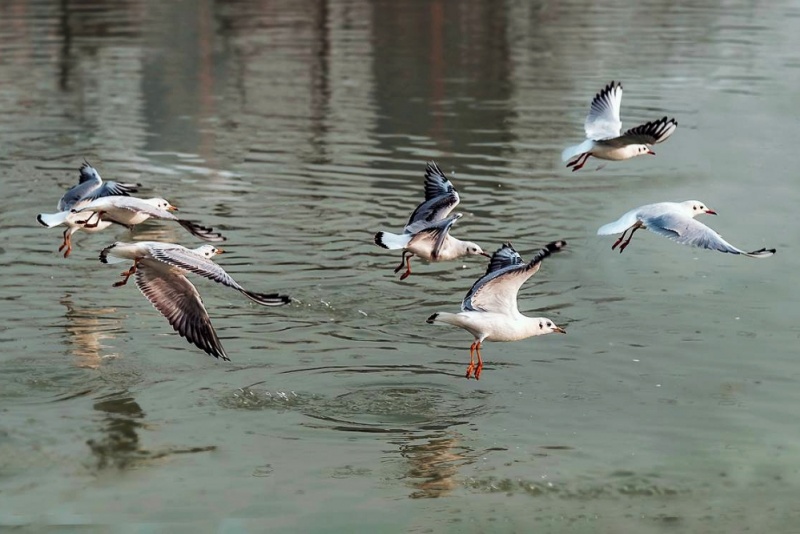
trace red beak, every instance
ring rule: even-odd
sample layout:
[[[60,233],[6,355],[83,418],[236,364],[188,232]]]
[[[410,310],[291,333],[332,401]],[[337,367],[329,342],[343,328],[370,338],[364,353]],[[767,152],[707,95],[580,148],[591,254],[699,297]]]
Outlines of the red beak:
[[[655,155],[657,154],[653,151],[649,149],[648,148],[647,154],[651,155]]]
[[[717,214],[714,210],[708,209],[705,212],[706,214],[717,215]]]

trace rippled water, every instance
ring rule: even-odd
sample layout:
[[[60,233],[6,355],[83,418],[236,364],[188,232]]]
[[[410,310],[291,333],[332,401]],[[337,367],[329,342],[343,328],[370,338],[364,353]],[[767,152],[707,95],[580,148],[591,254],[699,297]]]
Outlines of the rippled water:
[[[800,515],[794,496],[800,479],[800,432],[796,423],[800,297],[794,274],[799,258],[793,217],[799,200],[792,140],[799,138],[800,6],[790,1],[662,2],[377,1],[7,1],[0,3],[0,149],[2,226],[0,298],[0,525],[162,525],[165,531],[353,531],[794,532]],[[218,285],[196,282],[233,363],[216,362],[178,337],[134,287],[111,289],[119,271],[96,261],[99,249],[118,239],[163,239],[195,246],[188,233],[162,223],[76,236],[73,256],[65,260],[56,253],[61,232],[37,226],[34,214],[52,209],[85,157],[108,179],[141,182],[148,194],[165,196],[190,217],[224,231],[229,240],[219,262],[247,288],[286,291],[297,300],[289,307],[265,310]],[[427,159],[452,172],[465,215],[453,233],[493,249],[508,239],[526,256],[551,239],[568,239],[570,249],[550,259],[521,292],[521,309],[546,314],[567,327],[568,335],[485,345],[486,366],[480,382],[463,380],[471,336],[459,330],[424,324],[430,312],[457,310],[461,297],[486,267],[482,258],[415,267],[414,275],[402,283],[391,273],[400,256],[372,245],[373,232],[400,228],[419,197]],[[655,156],[570,173],[559,160],[560,149],[580,139],[590,96],[612,79],[624,81],[623,124],[628,127],[669,113],[681,126]],[[681,247],[651,234],[639,234],[623,256],[609,250],[613,239],[594,237],[595,229],[641,203],[698,198],[721,214],[708,222],[741,248],[778,247],[778,255],[762,262]]]

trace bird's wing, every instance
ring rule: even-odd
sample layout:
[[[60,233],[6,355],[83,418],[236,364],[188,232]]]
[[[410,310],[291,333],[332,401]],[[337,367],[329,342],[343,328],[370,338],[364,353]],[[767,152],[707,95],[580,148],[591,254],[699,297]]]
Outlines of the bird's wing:
[[[432,246],[431,257],[433,261],[437,260],[442,247],[449,234],[450,229],[455,223],[459,219],[464,215],[460,213],[457,213],[449,217],[431,224],[416,234],[421,236],[426,234],[428,239],[435,240]]]
[[[136,284],[142,293],[168,321],[175,331],[211,356],[229,361],[227,356],[215,331],[197,290],[183,275],[148,263],[148,259],[139,263],[135,278]]]
[[[620,112],[622,93],[622,83],[612,81],[606,87],[596,94],[591,104],[590,110],[584,124],[585,132],[588,139],[595,140],[600,140],[612,138],[619,136],[621,129]]]
[[[154,246],[149,248],[151,257],[165,264],[185,270],[239,291],[252,301],[264,306],[279,306],[287,304],[291,301],[289,296],[272,293],[267,294],[248,291],[239,284],[220,266],[209,259],[183,247],[164,247]]]
[[[678,122],[674,119],[670,119],[666,117],[646,123],[630,129],[617,139],[622,145],[635,144],[644,144],[651,145],[663,142],[672,135],[677,128]]]
[[[538,271],[543,259],[558,251],[566,245],[566,241],[555,241],[538,251],[527,265],[509,243],[505,244],[493,254],[486,274],[475,283],[465,297],[462,303],[462,311],[480,311],[510,314],[518,311],[517,304],[517,294],[523,283]]]
[[[747,256],[761,258],[771,256],[776,251],[772,249],[763,249],[747,252],[737,248],[727,242],[714,230],[700,222],[690,217],[678,214],[668,213],[644,220],[646,228],[655,233],[669,238],[682,244],[733,254],[742,254]]]
[[[137,191],[140,184],[119,183],[114,181],[103,182],[98,171],[85,161],[79,170],[80,175],[78,184],[67,191],[58,203],[58,209],[61,211],[72,209],[77,202],[83,200],[92,200],[103,197],[117,195],[126,196]]]
[[[427,165],[425,179],[425,200],[414,211],[407,222],[405,231],[413,234],[428,223],[444,219],[458,204],[460,200],[459,196],[453,185],[436,163],[431,161]]]

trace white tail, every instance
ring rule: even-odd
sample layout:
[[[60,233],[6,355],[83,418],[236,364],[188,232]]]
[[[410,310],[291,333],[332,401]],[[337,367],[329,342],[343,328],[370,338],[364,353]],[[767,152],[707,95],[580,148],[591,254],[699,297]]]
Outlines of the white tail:
[[[42,225],[51,228],[65,223],[70,214],[69,210],[56,213],[52,214],[44,214],[44,213],[37,215],[37,221]]]
[[[580,144],[572,146],[567,148],[562,151],[562,160],[566,162],[567,161],[580,154],[587,152],[591,150],[593,146],[593,140],[588,139]]]
[[[386,232],[379,232],[375,234],[374,240],[377,245],[383,248],[390,249],[404,249],[413,237],[413,234],[405,234],[399,235]]]

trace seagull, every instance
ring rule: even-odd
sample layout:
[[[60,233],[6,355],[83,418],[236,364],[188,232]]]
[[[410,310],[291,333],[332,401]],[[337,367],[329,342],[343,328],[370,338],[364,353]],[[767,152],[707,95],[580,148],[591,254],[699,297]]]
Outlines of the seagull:
[[[222,346],[196,288],[185,276],[188,271],[237,290],[251,300],[263,306],[281,306],[290,302],[290,297],[276,293],[266,294],[247,291],[240,285],[221,267],[210,259],[224,251],[211,245],[205,245],[192,249],[170,243],[141,241],[133,243],[117,242],[103,249],[99,257],[101,262],[111,264],[133,260],[133,266],[121,274],[123,280],[113,283],[114,288],[125,285],[130,277],[135,274],[135,283],[142,293],[169,322],[175,331],[211,356],[230,361]]]
[[[620,109],[622,94],[622,83],[612,81],[594,97],[584,125],[587,140],[580,144],[565,149],[562,153],[562,160],[566,161],[576,156],[579,156],[568,163],[567,167],[572,167],[573,172],[582,168],[590,156],[602,159],[618,161],[645,154],[655,155],[650,146],[664,141],[674,133],[678,124],[675,119],[665,117],[631,128],[621,135]]]
[[[468,255],[481,255],[489,257],[477,244],[452,237],[449,232],[455,222],[463,216],[460,212],[448,217],[451,211],[458,205],[460,198],[452,184],[434,161],[427,163],[425,178],[425,200],[413,211],[401,235],[382,231],[375,234],[374,241],[378,246],[388,249],[403,249],[401,262],[394,272],[399,272],[405,265],[406,271],[400,276],[400,280],[406,279],[411,273],[410,260],[415,255],[429,261],[442,261],[451,260]]]
[[[63,234],[63,243],[59,248],[59,252],[64,251],[64,258],[68,257],[71,252],[71,235],[80,229],[90,232],[96,232],[104,229],[111,225],[112,221],[104,221],[96,226],[89,228],[85,228],[78,221],[85,218],[86,214],[79,216],[71,213],[72,209],[78,208],[96,199],[111,196],[126,196],[137,191],[140,184],[120,183],[113,181],[103,181],[96,169],[85,160],[79,170],[79,183],[68,190],[60,200],[57,206],[58,212],[51,214],[42,213],[37,215],[37,221],[44,226],[53,227],[66,224],[67,228]]]
[[[612,251],[619,246],[621,254],[628,245],[635,231],[640,228],[645,228],[655,233],[669,238],[679,243],[727,253],[756,258],[765,258],[773,255],[777,250],[764,248],[750,252],[744,251],[731,245],[712,229],[694,219],[697,215],[704,214],[716,215],[715,211],[708,208],[702,202],[695,200],[688,200],[683,202],[665,202],[646,205],[634,209],[628,212],[615,222],[607,224],[598,229],[597,235],[622,234],[612,246]],[[625,240],[625,234],[631,232]]]
[[[428,324],[446,323],[465,329],[475,337],[470,349],[470,363],[466,371],[466,378],[479,379],[483,365],[480,349],[483,340],[500,341],[514,341],[555,332],[565,334],[566,330],[554,324],[552,320],[542,317],[527,317],[519,312],[517,304],[517,294],[523,283],[538,271],[544,258],[563,249],[567,244],[564,240],[551,242],[537,252],[529,263],[525,263],[510,243],[506,243],[493,254],[487,271],[472,287],[463,300],[460,313],[436,312],[427,319]],[[478,362],[473,361],[476,353]]]
[[[158,197],[145,199],[129,196],[110,196],[96,199],[82,206],[72,209],[72,213],[83,213],[88,212],[88,217],[81,222],[85,228],[91,229],[103,222],[111,222],[130,228],[148,219],[152,218],[175,221],[193,235],[206,241],[213,242],[225,241],[226,238],[211,228],[199,225],[191,221],[179,218],[169,212],[179,210],[166,200]]]

